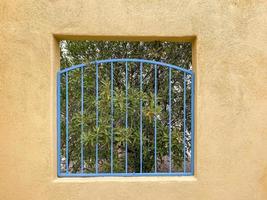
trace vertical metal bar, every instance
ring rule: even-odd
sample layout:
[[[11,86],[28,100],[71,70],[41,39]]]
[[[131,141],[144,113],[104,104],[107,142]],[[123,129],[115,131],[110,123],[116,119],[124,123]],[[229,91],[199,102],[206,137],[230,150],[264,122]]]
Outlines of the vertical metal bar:
[[[171,117],[172,113],[172,106],[171,97],[172,99],[171,94],[172,91],[171,86],[171,68],[169,68],[169,76],[168,85],[168,89],[169,95],[168,93],[169,100],[168,98],[169,103],[168,104],[169,112],[168,116],[169,114],[168,125],[169,125],[168,127],[169,131],[168,129],[169,135],[169,172],[173,171],[172,170],[172,115]]]
[[[190,170],[192,174],[193,176],[194,174],[194,152],[195,154],[194,149],[194,102],[195,96],[194,98],[195,91],[194,93],[195,87],[195,79],[194,74],[192,71],[191,80],[192,78],[191,85],[191,164],[190,162],[191,166],[191,170]]]
[[[113,142],[114,144],[113,137],[114,137],[113,134],[113,128],[114,124],[113,126],[114,120],[114,109],[113,100],[114,96],[113,85],[114,84],[113,81],[113,75],[114,77],[113,73],[114,69],[113,71],[113,64],[111,61],[111,79],[110,77],[111,81],[111,94],[110,92],[111,98],[111,156],[110,154],[111,160],[111,173],[113,173]]]
[[[156,111],[157,105],[157,65],[154,65],[154,109],[155,107],[154,114],[154,167],[155,167],[154,169],[156,173],[157,171],[157,115]]]
[[[125,72],[126,75],[125,80],[126,96],[126,110],[125,123],[127,134],[125,148],[125,171],[127,174],[128,170],[128,141],[127,143],[128,135],[128,64],[126,61]]]
[[[69,166],[68,164],[69,160],[68,147],[69,149],[68,141],[69,143],[68,138],[69,138],[68,133],[68,72],[66,72],[66,81],[65,79],[66,83],[66,174],[70,173],[69,172]]]
[[[61,172],[61,110],[60,105],[61,101],[60,100],[61,94],[60,90],[61,84],[60,78],[60,74],[58,71],[57,76],[57,176],[60,176]]]
[[[142,173],[143,163],[143,148],[142,150],[143,146],[142,142],[143,136],[142,130],[143,128],[143,121],[142,117],[143,119],[142,112],[143,103],[142,100],[143,102],[142,95],[143,88],[142,71],[143,64],[141,61],[140,66],[140,173]]]
[[[184,94],[183,101],[184,99],[183,104],[183,152],[184,162],[183,169],[185,174],[186,170],[186,128],[187,130],[186,125],[186,74],[184,71],[183,84],[184,82],[183,91]]]
[[[97,96],[99,95],[98,92],[99,92],[98,89],[99,91],[98,84],[98,63],[96,63],[96,126],[97,134],[96,139],[95,152],[96,150],[95,155],[96,153],[95,157],[96,161],[95,160],[96,175],[98,172],[98,139],[99,129],[98,131],[99,125],[99,116],[98,101],[99,97]]]
[[[84,153],[83,144],[84,132],[84,128],[83,123],[84,123],[83,119],[84,111],[84,67],[81,67],[81,173],[83,173],[84,169]]]

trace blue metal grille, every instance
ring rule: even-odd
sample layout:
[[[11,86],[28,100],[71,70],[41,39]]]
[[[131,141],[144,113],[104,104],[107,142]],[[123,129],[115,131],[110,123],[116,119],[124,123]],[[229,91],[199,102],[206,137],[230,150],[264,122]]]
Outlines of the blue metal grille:
[[[149,60],[137,59],[110,59],[108,60],[100,60],[86,64],[76,65],[59,71],[57,75],[57,171],[58,177],[82,177],[105,176],[189,176],[194,174],[194,75],[193,71],[169,64]],[[105,144],[110,151],[108,160],[99,157],[99,148],[103,148],[99,140],[101,136],[100,130],[102,126],[100,101],[101,97],[101,90],[100,85],[104,75],[100,74],[99,67],[105,68],[108,71],[109,83],[108,87],[110,92],[106,99],[109,103],[110,112],[105,114],[110,118],[109,127],[105,128],[109,135],[108,144]],[[116,127],[117,122],[115,118],[116,108],[115,96],[119,87],[124,93],[124,122],[126,137],[123,145],[118,151],[115,134],[117,136]],[[79,139],[80,151],[78,160],[80,164],[77,165],[77,161],[71,161],[70,154],[70,146],[77,145],[73,143],[74,134],[70,132],[74,111],[69,111],[73,103],[79,104],[80,110],[75,110],[80,116],[79,121],[80,131],[75,133],[79,135]],[[167,115],[166,120],[166,130],[158,130],[158,123],[162,123],[162,118],[157,110],[159,100],[166,97],[159,97],[159,90],[166,91],[159,84],[160,71],[166,70],[167,79],[166,100],[166,111]],[[147,115],[144,110],[147,105],[144,104],[147,100],[143,93],[149,90],[153,99],[154,111],[152,119],[153,127],[153,140],[146,142],[143,138],[148,125],[143,123]],[[128,135],[131,124],[129,118],[136,120],[139,128],[134,130],[132,133],[136,133],[132,139],[139,139],[138,151],[130,153],[136,156],[132,159],[138,160],[138,167],[130,167],[128,162],[129,160],[129,144]],[[128,115],[131,108],[129,97],[129,91],[131,88],[129,74],[131,79],[139,80],[137,85],[140,94],[138,97],[139,106],[138,117]],[[87,118],[94,118],[95,128],[95,139],[90,147],[95,149],[91,149],[85,143],[86,126],[88,128]],[[144,159],[144,150],[147,146],[148,142],[153,145],[153,152],[149,152],[154,163],[153,169],[145,169],[146,161]],[[124,154],[124,166],[119,170],[114,168],[114,163],[119,150]],[[120,71],[124,86],[115,86],[114,81],[114,70],[120,68],[126,71]],[[162,137],[162,132],[167,132],[166,148],[166,155],[159,155],[158,142],[166,141]],[[147,80],[148,72],[144,72],[144,67],[151,70],[151,77],[148,81],[153,80],[153,88],[145,88]],[[94,90],[85,88],[85,82],[90,78],[95,81]],[[174,126],[182,130],[182,134],[181,138],[173,138]],[[71,99],[70,91],[79,89],[80,99]],[[72,73],[78,73],[79,77],[79,81],[73,82],[71,77]],[[95,109],[95,113],[86,113],[86,110],[89,105]],[[89,100],[85,101],[85,95],[89,94],[94,99],[91,103]],[[178,85],[174,80],[173,76],[178,77],[183,84]],[[177,108],[181,108],[181,115],[174,117]],[[103,169],[103,161],[108,162],[108,166],[106,170]],[[140,72],[130,74],[129,67]],[[177,157],[182,160],[181,165],[176,164]],[[89,73],[85,72],[87,68],[94,69]],[[165,170],[161,169],[164,158]],[[75,162],[78,167],[75,171],[73,166]],[[178,104],[178,99],[182,99],[182,105]],[[183,150],[178,154],[178,148]],[[175,90],[177,94],[175,98]]]

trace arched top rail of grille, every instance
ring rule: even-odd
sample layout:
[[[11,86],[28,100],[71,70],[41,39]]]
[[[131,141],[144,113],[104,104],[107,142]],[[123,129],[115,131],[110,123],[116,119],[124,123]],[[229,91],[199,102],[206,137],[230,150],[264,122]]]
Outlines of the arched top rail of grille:
[[[71,66],[71,67],[60,70],[59,73],[64,73],[68,71],[72,71],[72,70],[87,66],[87,65],[91,65],[93,64],[98,65],[96,64],[113,63],[122,62],[127,63],[125,62],[132,63],[130,62],[141,63],[145,63],[155,65],[163,66],[177,70],[190,74],[193,74],[193,71],[186,69],[185,69],[181,67],[170,64],[165,63],[151,60],[139,59],[108,59],[104,60],[99,60],[91,62],[88,64],[82,64]]]

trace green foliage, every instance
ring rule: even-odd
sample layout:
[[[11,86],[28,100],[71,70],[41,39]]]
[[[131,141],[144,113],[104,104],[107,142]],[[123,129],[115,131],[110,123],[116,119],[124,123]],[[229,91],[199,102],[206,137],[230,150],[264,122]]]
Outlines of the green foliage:
[[[79,172],[81,164],[81,143],[84,143],[84,167],[86,172],[95,172],[95,149],[96,141],[98,141],[99,158],[98,163],[100,172],[110,172],[112,118],[113,118],[113,152],[114,172],[125,172],[125,153],[126,141],[128,146],[128,172],[140,172],[140,118],[141,114],[143,118],[142,124],[143,134],[142,133],[143,149],[143,172],[154,172],[154,119],[157,119],[157,155],[158,171],[168,171],[168,144],[169,139],[168,130],[168,69],[163,67],[158,67],[157,71],[158,87],[157,103],[154,100],[154,67],[151,65],[144,65],[142,78],[143,82],[143,92],[139,89],[140,79],[140,73],[139,66],[133,63],[128,65],[128,103],[126,107],[125,65],[119,63],[114,66],[113,104],[114,112],[112,117],[111,111],[111,92],[110,67],[107,63],[99,66],[99,98],[97,102],[95,96],[95,67],[89,64],[84,70],[84,114],[81,116],[81,75],[80,70],[76,70],[69,73],[69,90],[68,88],[69,98],[68,108],[69,114],[69,170],[72,172]],[[190,70],[191,64],[191,43],[158,42],[160,41],[148,42],[101,41],[100,41],[61,41],[61,65],[63,69],[74,64],[87,63],[95,60],[113,58],[139,58],[160,61],[178,65]],[[172,70],[172,148],[172,170],[177,171],[181,170],[183,165],[183,123],[182,119],[183,113],[183,73]],[[63,139],[61,145],[62,156],[64,159],[66,152],[66,126],[65,122],[66,114],[66,95],[65,75],[61,80],[61,136]],[[187,93],[187,126],[190,127],[190,92]],[[98,105],[99,111],[99,127],[96,126],[96,105]],[[128,129],[126,126],[126,108],[128,113]],[[142,113],[140,111],[140,98],[142,98]],[[81,124],[83,124],[83,132],[81,132]],[[191,87],[187,86],[187,90],[189,91]],[[186,148],[190,151],[190,145]],[[190,162],[188,155],[187,157],[188,162]]]

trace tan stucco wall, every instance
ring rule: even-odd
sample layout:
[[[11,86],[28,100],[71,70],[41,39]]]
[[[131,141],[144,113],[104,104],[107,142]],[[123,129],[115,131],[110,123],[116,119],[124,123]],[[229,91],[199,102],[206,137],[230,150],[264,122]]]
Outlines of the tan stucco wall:
[[[134,200],[138,199],[191,200],[267,200],[267,42],[267,0],[114,0],[77,0],[73,1],[53,0],[0,0],[0,200],[23,199],[45,200],[120,199]],[[56,72],[59,66],[59,55],[56,39],[90,39],[95,36],[120,39],[124,38],[135,39],[139,36],[149,40],[159,37],[172,40],[186,39],[194,42],[194,65],[196,77],[196,177],[146,178],[91,178],[57,179],[56,174],[56,157],[55,84]]]

